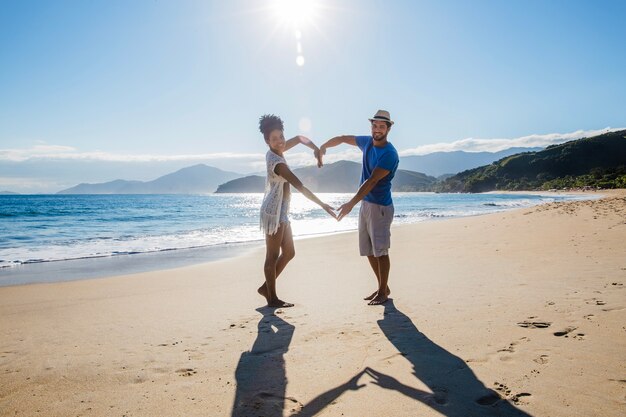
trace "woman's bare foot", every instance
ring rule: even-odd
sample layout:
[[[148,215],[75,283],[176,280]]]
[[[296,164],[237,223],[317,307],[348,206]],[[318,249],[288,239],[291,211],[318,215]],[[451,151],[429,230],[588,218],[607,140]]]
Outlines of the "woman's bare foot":
[[[376,296],[378,293],[378,291],[374,291],[370,296],[364,298],[364,300],[373,300]],[[391,294],[389,287],[387,285],[387,289],[386,293],[387,297]]]
[[[283,301],[279,299],[276,299],[272,301],[268,301],[268,307],[276,307],[285,308],[292,307],[295,305],[294,304]]]
[[[381,296],[382,295],[378,295],[372,299],[368,304],[369,305],[380,305],[384,303],[388,300],[388,296],[387,295]]]
[[[266,298],[268,302],[270,302],[269,301],[266,284],[264,283],[258,288],[257,292],[261,295]]]
[[[294,304],[286,302],[277,298],[273,299],[270,298],[267,289],[266,284],[262,284],[257,290],[258,293],[264,297],[265,297],[268,303],[268,307],[281,307],[285,308],[294,306]]]

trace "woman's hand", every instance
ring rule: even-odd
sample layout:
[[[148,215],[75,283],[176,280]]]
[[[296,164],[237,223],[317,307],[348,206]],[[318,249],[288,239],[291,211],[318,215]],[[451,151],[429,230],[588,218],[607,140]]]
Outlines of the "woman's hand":
[[[323,164],[322,158],[325,152],[320,149],[316,147],[314,150],[314,155],[317,160],[317,164],[318,168],[320,168],[324,165]]]
[[[337,219],[337,215],[334,210],[330,205],[323,203],[321,206],[330,216],[336,219]]]

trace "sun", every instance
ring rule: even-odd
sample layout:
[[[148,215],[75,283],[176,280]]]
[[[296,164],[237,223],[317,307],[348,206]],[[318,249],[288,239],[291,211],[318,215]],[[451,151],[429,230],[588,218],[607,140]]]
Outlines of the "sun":
[[[318,6],[317,2],[314,0],[276,0],[273,5],[274,10],[279,20],[285,24],[291,25],[294,29],[298,30],[308,22],[314,21]]]
[[[275,20],[275,25],[271,36],[275,33],[280,33],[284,36],[285,34],[292,33],[296,55],[295,64],[301,68],[305,65],[305,53],[303,52],[304,34],[314,32],[319,35],[324,36],[324,31],[320,28],[319,21],[327,21],[327,18],[322,19],[321,16],[326,15],[331,8],[328,5],[327,0],[270,0],[263,9],[265,11],[270,11]],[[310,39],[314,36],[310,35],[305,38]]]

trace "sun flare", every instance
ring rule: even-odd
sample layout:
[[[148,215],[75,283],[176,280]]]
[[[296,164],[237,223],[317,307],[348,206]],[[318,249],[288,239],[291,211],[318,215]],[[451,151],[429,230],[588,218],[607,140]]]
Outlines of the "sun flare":
[[[295,60],[296,66],[301,68],[305,65],[304,38],[306,33],[324,34],[320,28],[321,15],[327,13],[329,8],[324,0],[271,0],[267,5],[267,10],[271,11],[275,20],[275,27],[274,32],[278,32],[283,35],[293,36],[295,51]],[[305,37],[310,39],[311,35]]]
[[[274,9],[277,16],[282,22],[293,26],[296,30],[308,22],[312,21],[315,17],[318,7],[316,1],[312,0],[276,0],[274,3]]]

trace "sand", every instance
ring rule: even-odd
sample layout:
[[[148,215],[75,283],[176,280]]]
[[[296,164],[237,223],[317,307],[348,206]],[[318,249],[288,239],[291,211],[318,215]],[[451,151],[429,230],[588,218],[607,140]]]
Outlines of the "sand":
[[[361,298],[374,290],[375,280],[366,260],[358,256],[355,232],[296,241],[297,255],[278,281],[279,297],[297,304],[293,309],[268,309],[255,291],[262,281],[263,249],[234,258],[176,269],[109,278],[0,288],[0,416],[459,416],[622,416],[626,414],[626,192],[617,190],[602,200],[558,203],[503,213],[394,227],[392,239],[391,300],[384,306],[368,306]]]

